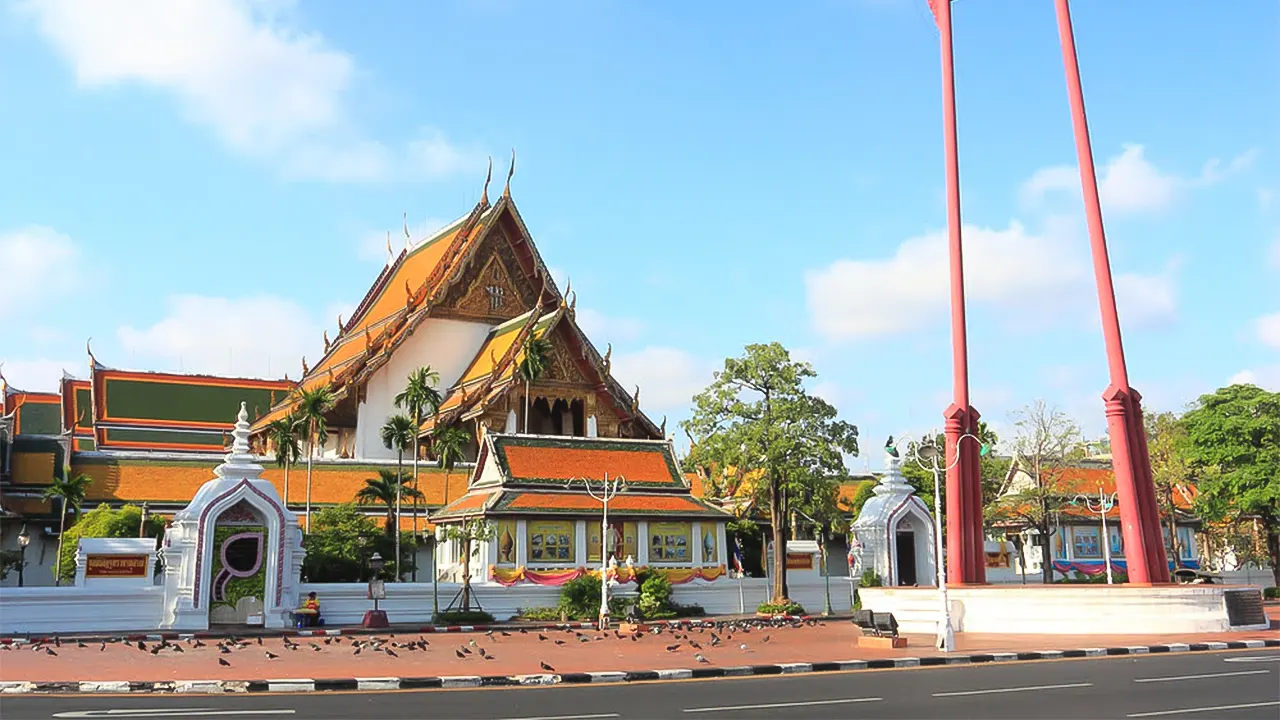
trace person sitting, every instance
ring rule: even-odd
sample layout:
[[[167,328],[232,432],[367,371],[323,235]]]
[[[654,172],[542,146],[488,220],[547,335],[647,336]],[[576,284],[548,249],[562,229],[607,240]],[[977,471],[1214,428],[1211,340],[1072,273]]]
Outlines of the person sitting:
[[[320,625],[320,604],[316,592],[310,592],[306,600],[300,608],[294,612],[299,618],[299,625],[313,626]]]

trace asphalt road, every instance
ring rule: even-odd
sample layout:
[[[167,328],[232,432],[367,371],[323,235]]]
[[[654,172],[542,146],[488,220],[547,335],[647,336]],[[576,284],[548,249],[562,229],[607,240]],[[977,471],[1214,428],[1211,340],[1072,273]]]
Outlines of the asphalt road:
[[[613,718],[913,718],[1102,718],[1183,717],[1224,719],[1280,717],[1280,651],[1249,651],[1156,655],[750,678],[607,685],[353,693],[221,695],[47,696],[7,696],[0,699],[0,714],[7,720],[31,718],[155,718],[159,717],[322,718],[457,718],[471,720],[609,720]]]

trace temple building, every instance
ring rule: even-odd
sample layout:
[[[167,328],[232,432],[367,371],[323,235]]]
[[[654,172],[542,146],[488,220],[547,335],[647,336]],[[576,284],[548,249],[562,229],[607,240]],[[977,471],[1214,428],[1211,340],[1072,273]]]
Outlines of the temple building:
[[[611,347],[600,353],[576,322],[576,293],[556,286],[511,197],[509,183],[495,203],[489,202],[487,188],[475,208],[443,229],[392,254],[351,317],[323,334],[324,355],[312,365],[303,358],[301,380],[268,380],[122,370],[100,363],[89,348],[85,374],[65,376],[56,392],[28,392],[9,386],[0,375],[0,514],[0,548],[15,548],[18,531],[26,524],[33,539],[28,551],[27,584],[47,584],[57,541],[59,509],[40,497],[56,476],[86,474],[92,479],[84,506],[145,504],[149,513],[169,516],[187,505],[225,453],[241,401],[252,424],[252,446],[267,468],[263,474],[304,522],[308,488],[305,459],[285,475],[266,432],[269,423],[294,411],[301,392],[327,386],[335,401],[326,417],[329,432],[315,458],[309,491],[313,511],[354,500],[367,481],[397,466],[396,452],[384,446],[379,431],[390,416],[406,412],[393,402],[413,370],[428,366],[438,374],[442,404],[421,423],[420,509],[403,511],[400,526],[404,531],[425,532],[433,528],[427,514],[467,494],[486,434],[527,434],[606,442],[645,441],[673,458],[664,423],[654,423],[640,408],[640,388],[629,391],[611,374]],[[448,473],[436,465],[430,438],[441,427],[461,428],[470,440],[460,467]],[[653,497],[655,518],[661,518],[671,492],[690,498],[700,484],[672,469],[672,489]],[[603,459],[624,457],[600,451],[600,465],[577,465],[580,474],[628,474]],[[531,347],[540,355],[542,371],[528,382],[520,368]],[[685,522],[708,510],[697,501],[686,498]],[[385,518],[386,507],[364,504],[368,516]],[[584,506],[578,520],[598,515]]]

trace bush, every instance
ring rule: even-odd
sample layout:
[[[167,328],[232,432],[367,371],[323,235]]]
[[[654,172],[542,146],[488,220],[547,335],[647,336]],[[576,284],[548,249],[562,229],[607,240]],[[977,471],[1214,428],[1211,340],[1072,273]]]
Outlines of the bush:
[[[480,610],[456,610],[452,611],[444,611],[439,613],[438,621],[442,623],[470,625],[481,623],[492,623],[495,619],[493,615],[487,612]]]
[[[557,611],[574,620],[592,620],[599,616],[601,589],[601,581],[598,576],[584,575],[562,586],[560,602]],[[609,608],[611,615],[619,616],[624,615],[628,604],[624,598],[610,597]]]
[[[867,569],[862,574],[859,580],[859,587],[879,587],[883,586],[883,579],[874,569]]]
[[[785,600],[779,603],[765,602],[760,604],[757,609],[757,613],[765,615],[775,615],[802,616],[806,614],[805,609],[800,604],[790,600]]]
[[[1263,590],[1264,599],[1273,600],[1280,599],[1280,587],[1268,587]]]
[[[553,607],[536,607],[534,608],[520,609],[517,613],[517,617],[521,619],[536,621],[552,622],[560,620],[561,614],[559,608]]]
[[[675,609],[672,605],[671,597],[672,593],[672,586],[663,574],[649,572],[640,583],[636,609],[642,619],[663,619],[675,617]]]
[[[310,532],[303,541],[306,552],[303,565],[303,575],[306,582],[319,583],[361,582],[369,579],[368,559],[376,551],[387,561],[380,577],[387,579],[395,577],[396,569],[394,561],[394,535],[387,535],[374,518],[367,517],[353,504],[349,503],[326,508],[316,513]],[[412,571],[416,544],[410,531],[401,535],[402,577],[407,577]]]

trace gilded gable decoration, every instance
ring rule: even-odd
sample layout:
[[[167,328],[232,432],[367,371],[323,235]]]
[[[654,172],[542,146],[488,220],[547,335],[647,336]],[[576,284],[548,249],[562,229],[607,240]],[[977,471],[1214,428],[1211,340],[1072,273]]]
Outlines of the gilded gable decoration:
[[[603,373],[607,380],[611,372],[611,363],[612,347],[610,342],[607,346],[607,350],[603,360]]]
[[[473,280],[465,293],[454,307],[458,312],[473,316],[510,318],[520,313],[520,296],[505,264],[500,256],[495,254],[483,267]]]
[[[511,180],[514,174],[515,164],[515,148],[512,149],[512,154],[508,172],[506,182],[502,196],[505,198],[510,198],[510,186]]]
[[[324,347],[326,354],[330,349],[332,344],[329,338],[327,332],[327,328],[322,332],[323,336]]]
[[[309,373],[309,368],[304,355],[301,360],[301,363],[304,377]]]

